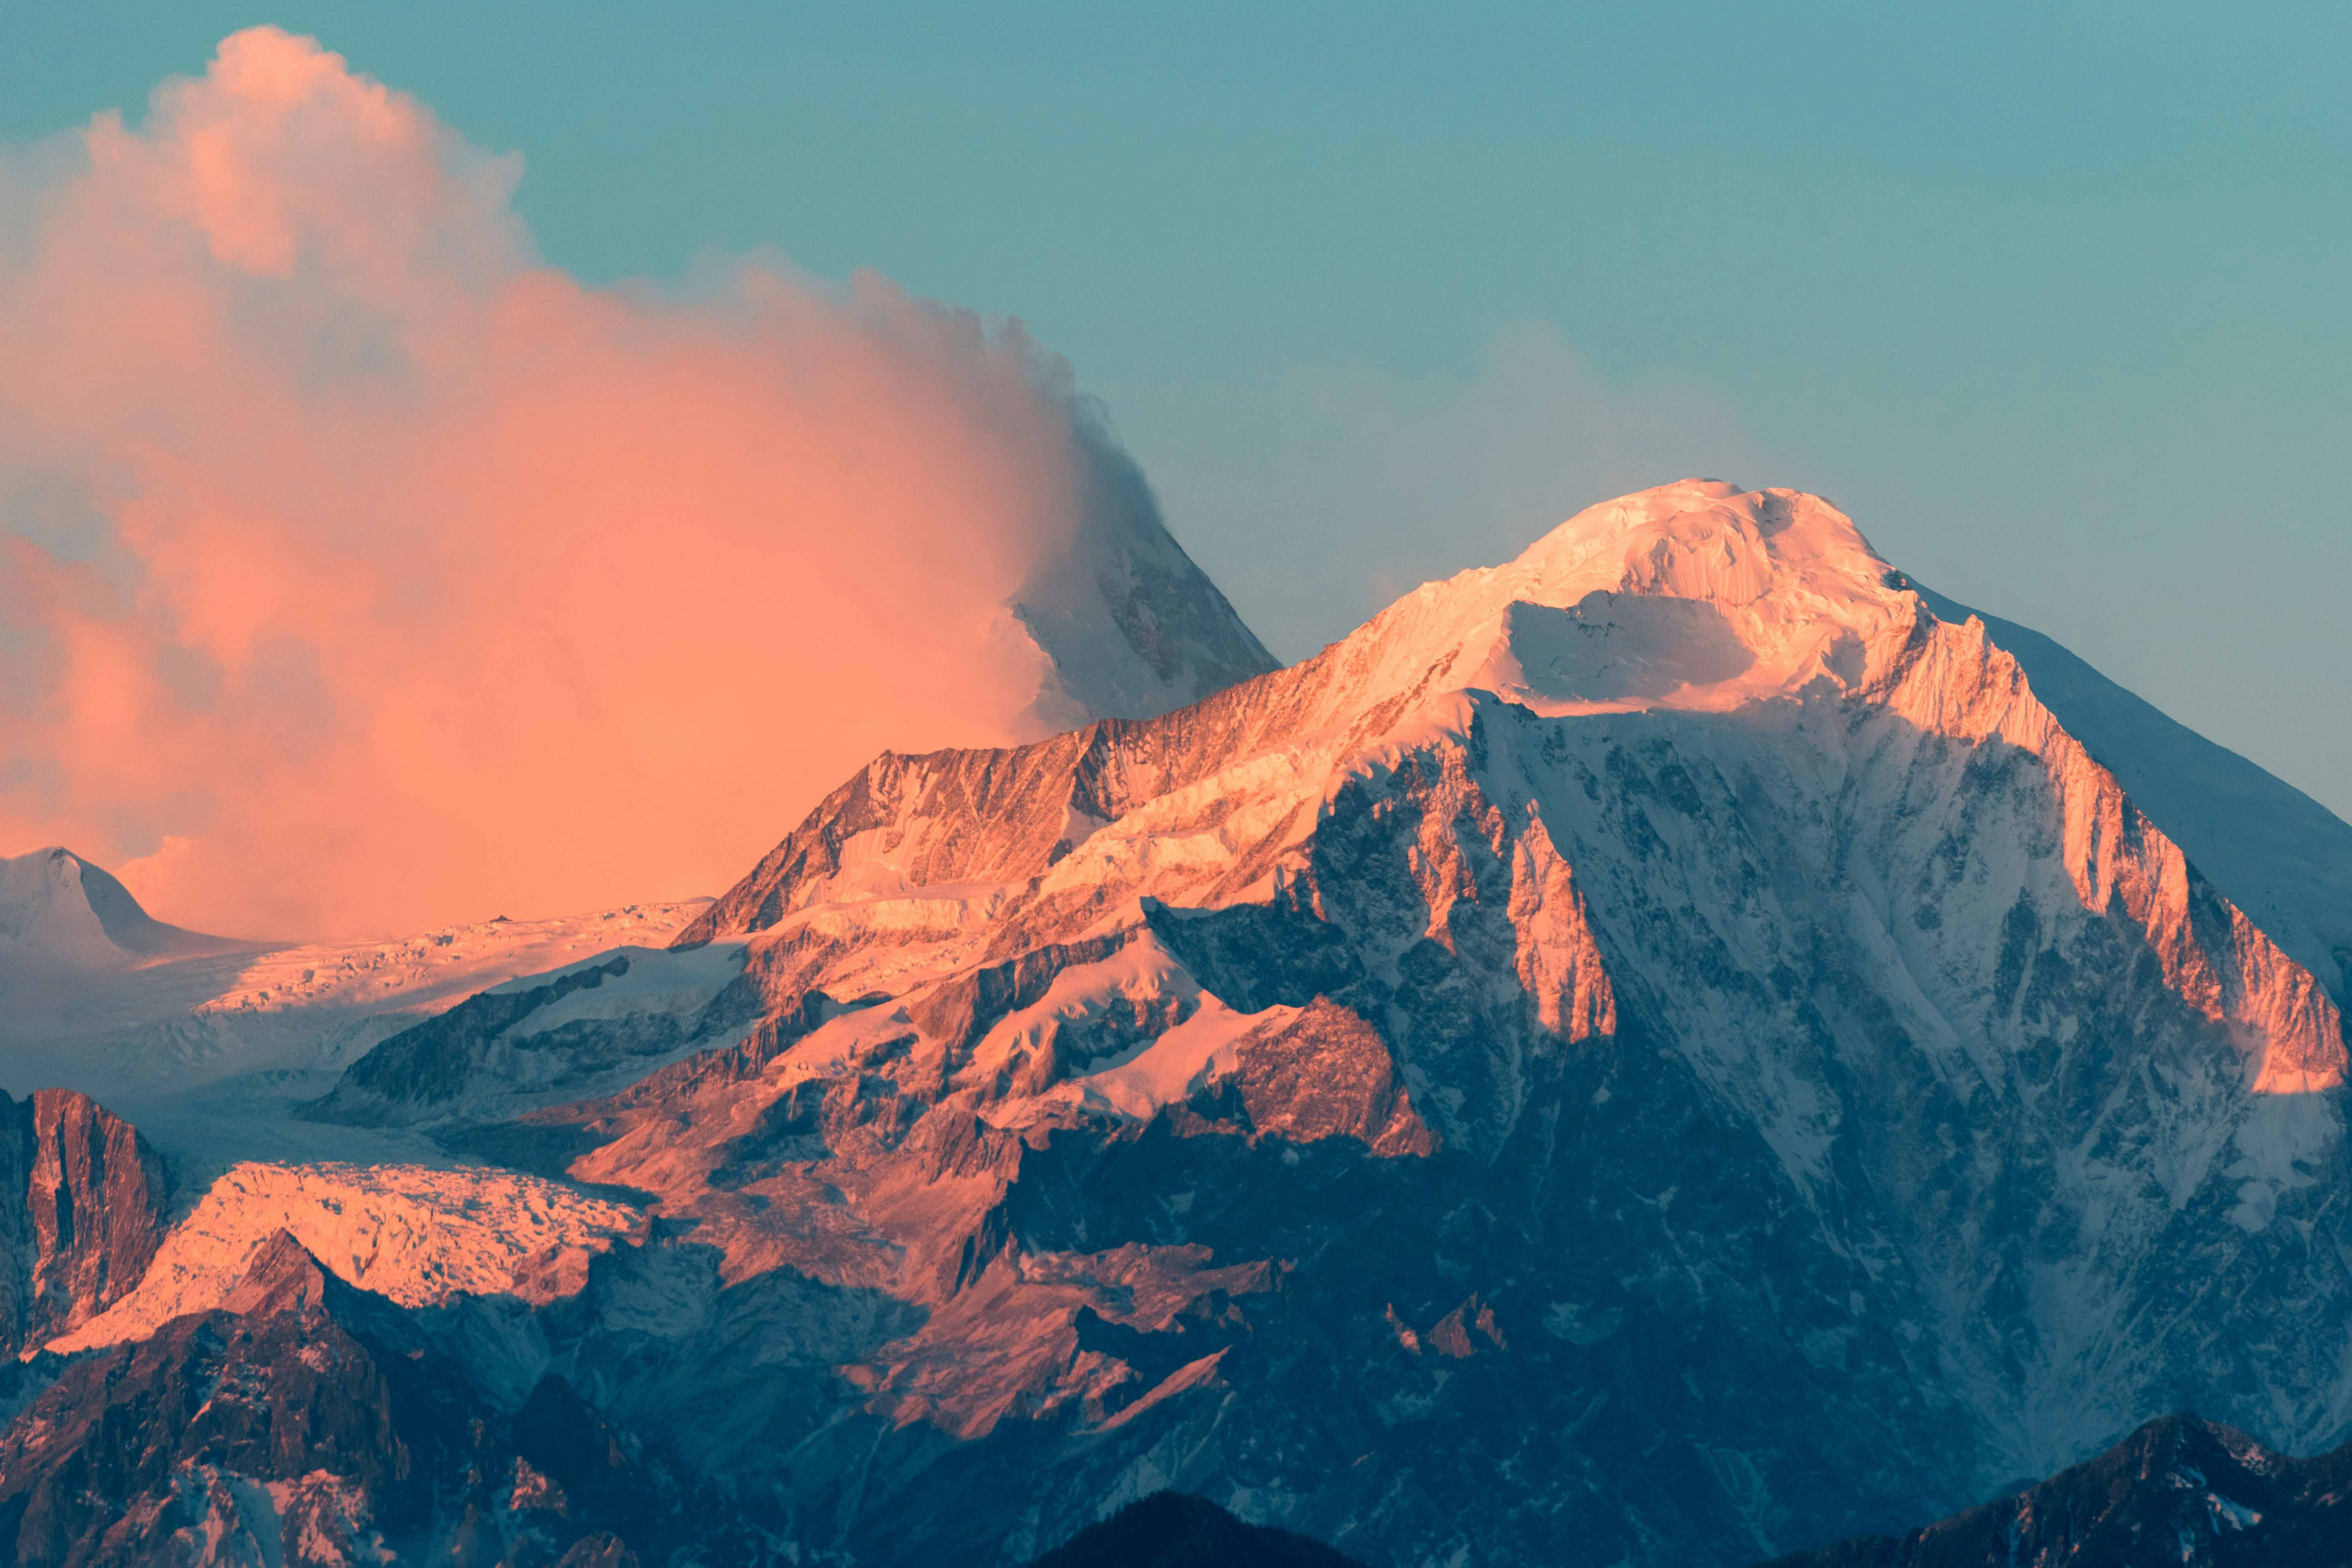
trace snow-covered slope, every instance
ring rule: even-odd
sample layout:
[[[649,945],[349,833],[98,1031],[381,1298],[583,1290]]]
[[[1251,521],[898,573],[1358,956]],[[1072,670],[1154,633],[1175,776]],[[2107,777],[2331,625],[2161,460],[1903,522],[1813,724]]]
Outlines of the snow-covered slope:
[[[643,1228],[643,1216],[622,1205],[582,1195],[567,1186],[507,1173],[436,1170],[409,1166],[276,1165],[247,1163],[223,1174],[169,1231],[133,1289],[119,1294],[105,1310],[47,1342],[47,1348],[61,1352],[147,1338],[174,1318],[215,1309],[229,1298],[270,1237],[283,1233],[346,1282],[409,1307],[434,1305],[457,1294],[506,1295],[541,1303],[578,1293],[593,1257]]]
[[[1011,616],[1044,655],[1048,672],[1030,715],[1043,733],[1103,717],[1152,717],[1276,668],[1276,662],[1163,525],[1145,477],[1118,445],[1082,423],[1079,445],[1088,525],[1044,562],[1010,607]]]
[[[108,972],[173,959],[250,951],[260,945],[196,933],[153,920],[116,878],[62,847],[54,847],[0,860],[0,985],[25,971]]]
[[[2352,826],[2252,763],[2184,727],[2040,633],[1977,613],[1921,587],[1921,597],[1941,617],[1959,625],[1973,616],[1982,620],[1991,639],[2023,668],[2037,695],[2144,812],[2280,946],[2324,980],[2341,1008],[2352,998]]]
[[[535,973],[564,970],[621,952],[657,950],[709,900],[634,906],[562,920],[474,921],[399,940],[249,950],[44,979],[40,1006],[0,1007],[0,1085],[18,1089],[58,1085],[96,1096],[128,1116],[185,1170],[196,1191],[238,1160],[431,1159],[435,1151],[289,1120],[293,1108],[329,1090],[342,1069],[380,1042],[432,1018],[477,993]],[[635,984],[606,992],[649,1015],[649,1039],[666,1011],[686,1005],[655,982],[667,969],[698,976],[712,972],[712,959],[666,963],[657,951]]]
[[[1123,1502],[1170,1486],[1386,1563],[1725,1563],[1941,1514],[2084,1456],[2152,1415],[2191,1405],[2304,1452],[2352,1430],[2352,1224],[2341,1107],[2347,1048],[2336,975],[2315,959],[2347,919],[2326,819],[2299,879],[2214,803],[2118,696],[1920,593],[1818,497],[1685,480],[1580,513],[1511,563],[1420,589],[1316,658],[1150,720],[1102,721],[1026,747],[877,758],[656,953],[572,952],[373,1045],[283,1135],[375,1140],[443,1169],[474,1158],[625,1196],[646,1229],[586,1250],[576,1289],[437,1342],[498,1405],[550,1373],[808,1559],[995,1564],[1029,1559]],[[293,1212],[273,1199],[233,1229],[245,1240]]]
[[[352,1067],[325,1098],[299,1112],[306,1120],[386,1127],[458,1117],[495,1121],[530,1107],[623,1086],[687,1047],[749,1021],[756,1011],[750,988],[741,986],[743,943],[719,942],[682,951],[623,946],[555,971],[510,979],[394,1037]]]

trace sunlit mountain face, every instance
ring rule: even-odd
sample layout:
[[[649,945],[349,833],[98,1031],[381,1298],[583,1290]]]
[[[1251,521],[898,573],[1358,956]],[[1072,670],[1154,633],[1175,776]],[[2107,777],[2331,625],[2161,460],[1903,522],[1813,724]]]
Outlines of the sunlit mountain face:
[[[1509,563],[1421,587],[1321,654],[1152,718],[1100,720],[1025,745],[878,756],[835,789],[719,897],[556,921],[476,923],[397,942],[51,963],[57,1003],[5,1024],[7,1057],[58,1088],[20,1110],[14,1421],[0,1442],[0,1521],[24,1561],[163,1562],[198,1538],[275,1561],[1026,1563],[1163,1489],[1192,1495],[1129,1522],[1373,1563],[1734,1563],[1924,1525],[2064,1469],[2176,1409],[2228,1425],[2227,1453],[2319,1453],[2352,1429],[2340,1327],[2352,1305],[2342,1110],[2352,827],[2027,633],[1917,585],[1817,496],[1687,479],[1581,512]],[[43,861],[38,902],[12,870],[7,931],[109,929]],[[2272,1515],[2208,1467],[2206,1488],[2252,1542]]]

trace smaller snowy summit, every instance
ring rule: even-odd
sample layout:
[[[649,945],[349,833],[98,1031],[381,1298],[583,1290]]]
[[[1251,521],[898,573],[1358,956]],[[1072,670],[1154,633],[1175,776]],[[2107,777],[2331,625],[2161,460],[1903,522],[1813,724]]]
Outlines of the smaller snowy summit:
[[[121,970],[170,960],[248,951],[258,945],[188,931],[152,919],[118,879],[60,846],[0,859],[0,968],[81,971]]]

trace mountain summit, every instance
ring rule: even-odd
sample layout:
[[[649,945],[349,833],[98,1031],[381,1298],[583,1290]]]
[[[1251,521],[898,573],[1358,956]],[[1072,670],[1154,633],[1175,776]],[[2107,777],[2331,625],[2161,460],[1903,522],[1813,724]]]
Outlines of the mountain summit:
[[[1911,808],[1923,747],[1938,742],[2036,758],[2060,818],[2058,857],[2081,903],[2102,910],[2117,900],[2163,957],[2169,984],[2235,1033],[2254,1079],[2276,1087],[2319,1087],[2341,1076],[2343,1028],[2328,985],[2235,910],[2197,905],[2212,889],[2032,692],[2021,664],[1990,641],[1982,622],[1946,623],[1840,512],[1817,497],[1689,479],[1589,509],[1507,564],[1423,586],[1302,666],[1260,678],[1157,722],[1098,724],[1031,749],[884,758],[837,794],[677,940],[758,932],[785,915],[784,889],[806,904],[849,891],[1039,878],[1030,896],[1050,903],[1066,889],[1222,905],[1313,872],[1310,844],[1344,786],[1440,733],[1471,739],[1482,715],[1591,721],[1542,731],[1548,752],[1577,735],[1597,740],[1603,769],[1633,715],[1658,715],[1679,734],[1696,725],[1754,744],[1758,724],[1806,739],[1807,719],[1846,699],[1883,721],[1864,751],[1828,758],[1840,771],[1787,781],[1817,791],[1847,792],[1868,782],[1851,768],[1878,762],[1892,816]],[[1166,856],[1171,822],[1204,806],[1264,831],[1254,842],[1220,825],[1223,856]],[[1552,856],[1545,818],[1584,809],[1535,785],[1509,816]],[[981,811],[982,822],[938,807],[942,788]],[[1938,904],[1984,879],[1982,873],[1929,890]],[[2352,904],[2351,861],[2332,896]]]
[[[1816,497],[1785,491],[1744,492],[1723,481],[1691,479],[1621,499],[1579,513],[1504,567],[1472,570],[1410,594],[1343,644],[1363,680],[1355,696],[1374,701],[1425,682],[1431,690],[1481,689],[1549,715],[1674,708],[1720,711],[1765,698],[1859,690],[1898,658],[1917,603],[1844,515]]]
[[[52,847],[12,858],[0,858],[0,964],[101,971],[172,959],[246,951],[255,944],[197,933],[154,920],[116,877],[61,847]]]
[[[2341,1324],[2352,1317],[2340,942],[2352,904],[2345,825],[2036,639],[1919,589],[1818,497],[1693,479],[1590,509],[1507,565],[1423,587],[1322,653],[1153,719],[1104,721],[1027,746],[877,757],[824,800],[662,955],[636,951],[509,984],[374,1047],[307,1116],[384,1129],[620,1194],[657,1213],[643,1241],[595,1249],[577,1293],[451,1336],[481,1386],[522,1390],[556,1370],[664,1463],[716,1486],[778,1540],[852,1561],[994,1563],[1037,1556],[1130,1500],[1169,1488],[1377,1561],[1729,1563],[1934,1518],[2082,1458],[2164,1411],[2195,1407],[2287,1451],[2315,1451],[2352,1431]]]

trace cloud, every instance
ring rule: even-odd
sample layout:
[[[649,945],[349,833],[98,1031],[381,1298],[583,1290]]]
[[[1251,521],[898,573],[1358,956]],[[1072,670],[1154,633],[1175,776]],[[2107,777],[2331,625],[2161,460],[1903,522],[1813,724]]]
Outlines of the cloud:
[[[161,917],[206,930],[307,935],[401,931],[454,919],[587,909],[725,886],[814,798],[877,750],[1025,739],[1066,708],[1048,661],[1006,605],[1086,545],[1108,453],[1057,369],[1021,337],[864,277],[840,289],[748,262],[699,279],[692,296],[588,289],[538,263],[509,202],[520,163],[467,146],[415,100],[356,74],[310,40],[260,27],[227,38],[204,78],[164,83],[138,129],[112,115],[0,162],[0,847],[62,842],[121,873]]]

